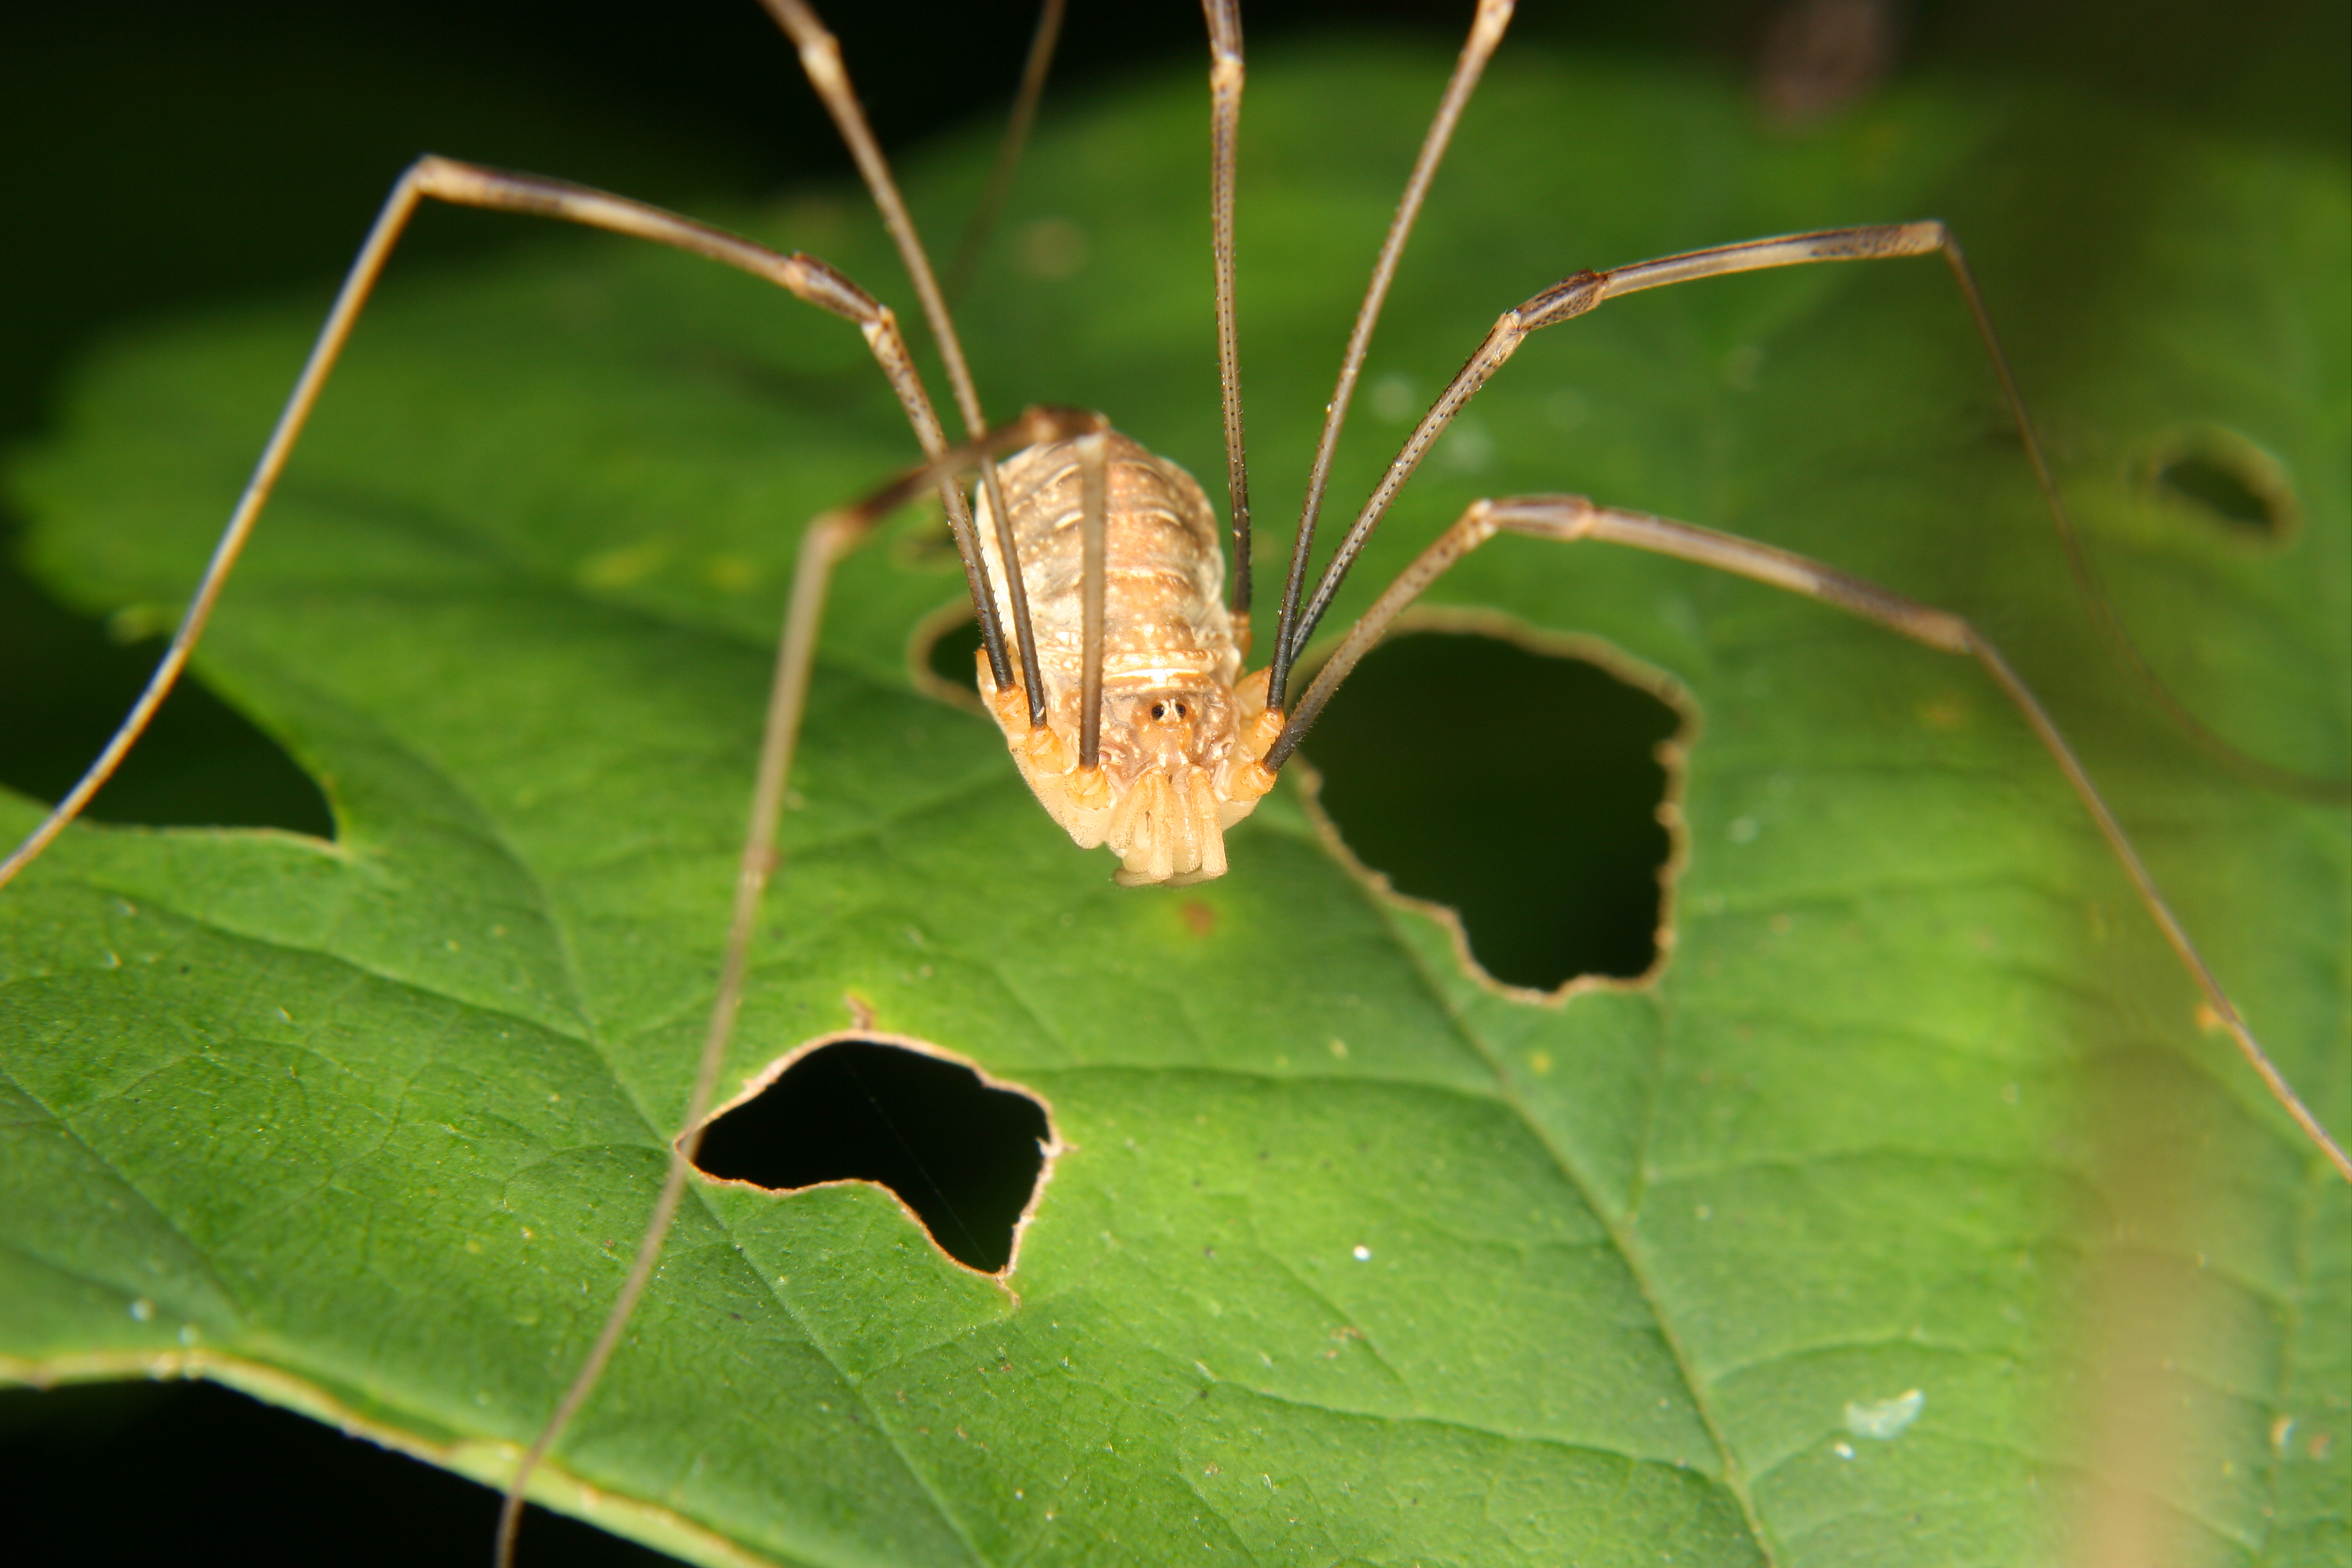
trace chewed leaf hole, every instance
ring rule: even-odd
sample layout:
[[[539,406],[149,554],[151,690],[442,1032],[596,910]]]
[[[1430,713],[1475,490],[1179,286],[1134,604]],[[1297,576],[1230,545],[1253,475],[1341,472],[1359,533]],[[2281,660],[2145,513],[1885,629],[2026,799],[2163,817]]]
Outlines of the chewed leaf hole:
[[[916,627],[908,647],[908,673],[916,689],[953,706],[985,714],[977,684],[975,657],[982,645],[979,626],[967,603],[947,606],[926,616]]]
[[[1000,1273],[1011,1260],[1016,1228],[1034,1194],[1054,1139],[1044,1105],[1028,1093],[986,1081],[968,1065],[898,1045],[854,1037],[824,1043],[802,1054],[764,1087],[720,1112],[708,1126],[693,1163],[707,1175],[782,1192],[844,1181],[868,1181],[889,1188],[911,1209],[943,1251],[976,1271]]]
[[[1681,715],[1659,697],[1588,658],[1533,648],[1502,637],[1448,630],[1396,637],[1368,654],[1308,735],[1302,750],[1321,775],[1320,804],[1351,853],[1402,894],[1450,907],[1460,916],[1472,958],[1493,980],[1549,991],[1580,976],[1640,977],[1654,966],[1670,837],[1660,813],[1670,784],[1660,748],[1681,731]]]
[[[959,616],[938,636],[930,640],[925,658],[929,668],[943,679],[976,689],[975,655],[982,643],[977,620],[968,616]]]
[[[113,627],[58,605],[19,573],[5,555],[13,541],[0,536],[0,785],[47,803],[64,796],[106,744],[156,666],[168,621],[126,615]],[[84,814],[90,820],[161,826],[275,826],[327,839],[334,837],[333,820],[319,786],[283,749],[193,676],[185,676],[164,702],[152,725]]]
[[[2189,510],[2216,525],[2260,542],[2282,542],[2293,534],[2298,513],[2294,490],[2280,464],[2252,444],[2221,430],[2203,430],[2168,443],[2149,469],[2152,486],[2160,498]]]

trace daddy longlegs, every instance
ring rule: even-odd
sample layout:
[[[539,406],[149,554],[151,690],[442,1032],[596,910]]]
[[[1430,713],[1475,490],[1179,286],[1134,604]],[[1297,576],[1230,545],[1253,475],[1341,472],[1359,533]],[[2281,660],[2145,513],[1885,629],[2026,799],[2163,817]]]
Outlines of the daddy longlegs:
[[[867,500],[819,520],[807,533],[783,636],[724,966],[682,1142],[631,1274],[594,1352],[517,1473],[499,1535],[508,1554],[528,1474],[590,1392],[649,1278],[679,1198],[734,1017],[764,886],[777,869],[776,832],[831,567],[892,509],[920,490],[935,490],[959,545],[983,637],[982,687],[1019,769],[1048,810],[1083,845],[1109,841],[1128,882],[1186,881],[1223,872],[1223,833],[1261,800],[1339,683],[1423,587],[1468,552],[1504,532],[1559,542],[1603,542],[1681,557],[1823,601],[1927,646],[1976,660],[2029,724],[2077,793],[2210,1008],[2288,1113],[2348,1176],[2352,1165],[2271,1066],[2058,731],[2000,656],[1961,619],[1813,562],[1714,531],[1565,496],[1482,500],[1444,531],[1311,673],[1302,668],[1309,640],[1372,530],[1451,421],[1528,335],[1629,293],[1736,272],[1840,260],[1941,256],[1974,319],[2045,498],[2072,544],[2062,500],[1958,246],[1938,223],[1922,222],[1780,237],[1570,277],[1507,313],[1425,416],[1318,580],[1311,573],[1312,530],[1383,298],[1455,122],[1510,19],[1508,0],[1485,0],[1407,186],[1349,341],[1320,445],[1267,666],[1242,679],[1249,599],[1248,500],[1234,298],[1234,170],[1244,74],[1239,20],[1233,0],[1212,0],[1216,299],[1234,561],[1230,602],[1195,591],[1173,619],[1188,636],[1139,646],[1135,527],[1120,503],[1156,502],[1168,549],[1215,552],[1213,524],[1183,480],[1087,415],[1041,409],[993,428],[985,418],[924,255],[823,24],[798,0],[767,0],[851,148],[903,254],[945,361],[964,439],[950,442],[887,307],[817,259],[777,253],[636,203],[552,181],[427,158],[404,175],[354,268],[161,668],[105,754],[0,871],[2,883],[42,851],[117,765],[181,670],[404,223],[424,199],[535,214],[653,239],[738,267],[858,326],[911,422],[929,460]],[[961,475],[978,465],[981,490],[968,503]],[[1023,530],[1045,530],[1055,544],[1034,547]]]

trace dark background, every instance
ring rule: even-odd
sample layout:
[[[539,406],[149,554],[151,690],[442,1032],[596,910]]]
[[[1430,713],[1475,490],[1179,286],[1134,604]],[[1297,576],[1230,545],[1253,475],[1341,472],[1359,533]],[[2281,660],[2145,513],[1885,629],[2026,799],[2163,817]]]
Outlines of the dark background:
[[[88,345],[144,320],[332,283],[400,167],[425,150],[563,175],[674,205],[754,194],[847,164],[783,42],[752,0],[385,0],[367,6],[267,0],[203,6],[119,0],[107,5],[18,4],[0,14],[0,448],[39,437],[65,368]],[[12,1562],[184,1561],[398,1563],[478,1559],[488,1552],[494,1499],[478,1488],[217,1389],[142,1385],[0,1394],[0,1506]],[[1895,12],[1895,71],[2073,79],[2184,119],[2340,153],[2352,140],[2352,10],[2338,0],[2158,0],[2063,5],[2050,0],[1924,0]],[[16,519],[0,510],[0,782],[47,797],[65,787],[119,718],[153,658],[45,600],[13,567]],[[836,4],[829,16],[880,136],[892,147],[1003,110],[1034,20],[1027,0]],[[316,793],[235,715],[191,692],[105,805],[118,820],[322,824]],[[1586,47],[1692,58],[1749,79],[1781,9],[1767,0],[1676,0],[1636,7],[1524,1],[1517,32]],[[1063,86],[1171,58],[1205,62],[1198,10],[1181,1],[1076,0],[1055,79]],[[1245,7],[1253,41],[1348,23],[1407,30],[1450,48],[1468,19],[1468,0],[1272,0]],[[539,1566],[650,1559],[568,1521],[534,1521],[525,1560]],[[425,221],[403,256],[461,254],[505,243],[510,225]]]

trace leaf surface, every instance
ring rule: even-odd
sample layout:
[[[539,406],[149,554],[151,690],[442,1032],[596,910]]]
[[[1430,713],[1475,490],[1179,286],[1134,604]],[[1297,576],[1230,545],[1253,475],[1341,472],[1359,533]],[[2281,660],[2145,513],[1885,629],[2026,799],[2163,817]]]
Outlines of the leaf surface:
[[[696,1190],[624,1350],[545,1479],[551,1501],[706,1562],[1973,1563],[2052,1560],[2105,1486],[2148,1495],[2182,1562],[2316,1563],[2351,1540],[2352,1361],[2322,1326],[2352,1315],[2352,1205],[2217,1034],[2047,758],[1978,671],[1812,605],[1674,562],[1505,539],[1446,577],[1431,600],[1601,642],[1686,703],[1669,960],[1653,982],[1535,1003],[1481,984],[1441,921],[1385,898],[1335,855],[1297,784],[1233,836],[1234,874],[1195,889],[1121,891],[1034,809],[984,722],[915,689],[908,641],[961,587],[932,517],[908,517],[840,576],[730,1084],[870,1005],[877,1028],[930,1039],[1049,1102],[1063,1154],[1005,1289],[952,1265],[878,1189]],[[681,1110],[715,971],[777,615],[801,520],[887,477],[914,449],[854,333],[742,278],[619,242],[562,235],[465,275],[394,270],[215,624],[202,668],[322,781],[340,836],[82,827],[0,901],[0,1371],[23,1379],[199,1371],[495,1479],[553,1404],[619,1283]],[[1498,311],[1575,269],[1782,230],[1940,215],[1968,243],[2124,619],[2189,706],[2260,756],[2340,777],[2352,752],[2352,214],[2343,164],[2179,135],[2095,102],[1910,89],[1818,136],[1769,135],[1719,88],[1664,71],[1507,58],[1467,120],[1378,337],[1333,496],[1346,509]],[[2089,629],[1958,297],[1932,261],[1733,279],[1622,301],[1529,342],[1437,454],[1351,580],[1334,629],[1475,496],[1567,490],[1767,538],[1977,618],[2046,696],[2256,1028],[2330,1126],[2352,1126],[2347,814],[2254,789],[2201,755],[2116,672]],[[1041,133],[999,266],[964,312],[989,399],[1093,405],[1221,490],[1199,84],[1188,71],[1062,114]],[[1254,61],[1241,191],[1242,313],[1265,602],[1352,304],[1443,65],[1367,45]],[[185,594],[316,321],[308,303],[155,337],[92,367],[66,438],[16,471],[43,570],[83,604],[169,607]],[[2273,464],[2294,504],[2284,539],[2250,539],[2154,478],[2187,442]],[[730,221],[903,295],[860,202],[829,189]],[[909,172],[918,211],[945,234],[986,167],[966,146]],[[2168,1413],[2156,1461],[2114,1436],[2133,1399]],[[1438,715],[1398,714],[1400,746],[1461,744]]]

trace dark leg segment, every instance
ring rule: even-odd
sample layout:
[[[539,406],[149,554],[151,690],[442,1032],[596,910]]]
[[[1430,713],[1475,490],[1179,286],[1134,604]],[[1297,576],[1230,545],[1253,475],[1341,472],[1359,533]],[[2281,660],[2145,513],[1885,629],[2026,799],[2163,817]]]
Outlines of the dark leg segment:
[[[1246,648],[1252,577],[1250,515],[1234,302],[1234,203],[1238,125],[1245,74],[1238,0],[1202,0],[1212,46],[1212,194],[1213,256],[1223,418],[1228,462],[1229,497],[1234,556],[1228,602]]]
[[[1080,768],[1092,771],[1098,765],[1106,633],[1107,566],[1107,486],[1105,440],[1099,433],[1084,437],[1076,445],[1081,474],[1083,573]]]

